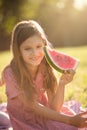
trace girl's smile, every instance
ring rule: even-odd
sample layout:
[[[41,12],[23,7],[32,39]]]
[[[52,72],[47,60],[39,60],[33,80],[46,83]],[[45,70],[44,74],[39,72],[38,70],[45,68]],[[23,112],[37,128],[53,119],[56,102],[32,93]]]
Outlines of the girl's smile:
[[[35,35],[29,38],[21,44],[20,49],[21,55],[25,63],[28,67],[30,66],[35,67],[33,66],[38,66],[41,62],[44,56],[44,54],[43,50],[44,44],[42,40],[39,36]]]

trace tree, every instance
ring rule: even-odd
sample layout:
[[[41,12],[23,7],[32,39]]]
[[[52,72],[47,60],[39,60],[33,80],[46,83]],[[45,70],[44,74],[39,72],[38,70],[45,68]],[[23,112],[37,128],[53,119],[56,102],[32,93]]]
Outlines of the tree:
[[[11,32],[13,27],[17,22],[18,21],[25,19],[37,19],[38,14],[36,13],[38,13],[40,8],[43,2],[46,6],[46,7],[50,7],[49,6],[51,2],[52,4],[57,2],[57,0],[36,0],[38,1],[32,0],[0,0],[0,17],[1,15],[0,24],[1,24],[0,29],[0,50],[7,49],[9,49],[10,37]],[[42,9],[41,11],[43,11]]]
[[[12,29],[14,25],[20,18],[20,9],[21,11],[20,7],[23,5],[24,1],[22,0],[1,0],[0,3],[0,17],[1,15],[0,24],[1,24],[0,29],[0,48],[1,50],[6,49],[10,48],[9,47],[10,34]]]

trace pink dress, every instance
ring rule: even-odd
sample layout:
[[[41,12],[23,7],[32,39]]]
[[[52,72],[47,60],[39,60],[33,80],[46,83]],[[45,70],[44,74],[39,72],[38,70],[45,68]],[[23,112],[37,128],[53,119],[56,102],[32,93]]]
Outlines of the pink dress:
[[[22,93],[23,92],[19,90],[15,79],[11,69],[10,67],[7,67],[4,72],[4,78],[6,85],[7,103],[8,101],[7,106],[7,108],[11,121],[13,129],[14,130],[77,130],[79,129],[73,126],[69,125],[59,122],[51,120],[49,120],[45,118],[40,116],[33,112],[33,110],[28,107],[30,106],[25,106],[21,98],[19,98]],[[48,102],[46,93],[44,89],[43,88],[43,79],[41,74],[38,74],[36,80],[34,81],[37,92],[38,98],[37,97],[38,102],[46,106],[48,106]]]

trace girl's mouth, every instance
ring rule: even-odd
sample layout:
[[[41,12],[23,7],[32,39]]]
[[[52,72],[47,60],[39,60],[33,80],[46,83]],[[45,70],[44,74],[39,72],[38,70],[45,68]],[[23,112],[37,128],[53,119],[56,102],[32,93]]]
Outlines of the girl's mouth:
[[[35,61],[39,60],[39,57],[35,57],[31,58],[33,61]]]

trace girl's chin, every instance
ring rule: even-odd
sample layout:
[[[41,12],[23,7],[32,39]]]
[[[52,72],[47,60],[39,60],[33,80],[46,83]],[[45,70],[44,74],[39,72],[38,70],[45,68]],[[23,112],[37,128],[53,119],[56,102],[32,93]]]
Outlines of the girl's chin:
[[[35,66],[41,65],[39,64],[42,62],[33,62],[31,63],[30,64],[30,65]]]

